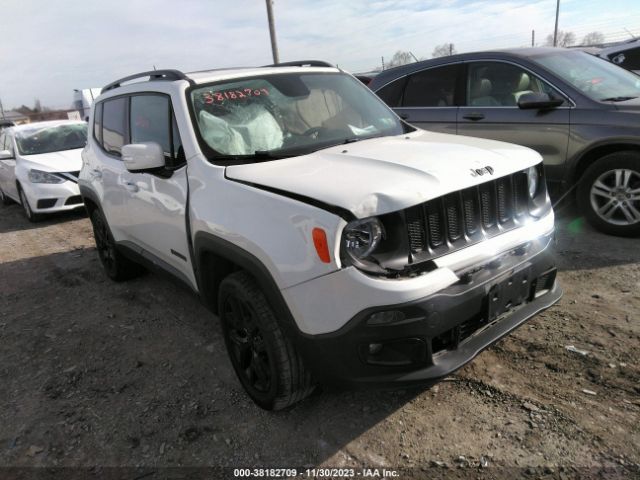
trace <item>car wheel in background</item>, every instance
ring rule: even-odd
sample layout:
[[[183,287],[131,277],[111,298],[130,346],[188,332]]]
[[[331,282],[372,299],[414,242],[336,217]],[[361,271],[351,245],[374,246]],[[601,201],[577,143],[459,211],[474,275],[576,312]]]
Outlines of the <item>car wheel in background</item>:
[[[272,310],[263,293],[253,278],[246,272],[241,271],[230,274],[222,281],[219,291],[219,311],[226,347],[235,371],[245,390],[257,405],[268,410],[281,410],[305,398],[313,391],[314,387],[310,373],[306,370],[293,344],[281,329]]]
[[[109,278],[115,281],[122,281],[137,277],[144,272],[143,267],[124,256],[117,248],[107,222],[99,209],[95,209],[91,214],[90,218],[92,223],[96,246],[100,260],[106,273]]]
[[[19,195],[22,207],[26,217],[31,222],[37,222],[41,220],[42,216],[33,212],[31,209],[28,199],[22,188],[18,188]]]
[[[12,202],[12,200],[3,192],[1,188],[0,189],[0,203],[4,205],[10,205]]]
[[[632,237],[640,235],[640,153],[628,151],[610,154],[598,160],[589,167],[581,178],[577,192],[577,198],[580,209],[585,214],[588,221],[597,229],[608,234],[620,236]]]

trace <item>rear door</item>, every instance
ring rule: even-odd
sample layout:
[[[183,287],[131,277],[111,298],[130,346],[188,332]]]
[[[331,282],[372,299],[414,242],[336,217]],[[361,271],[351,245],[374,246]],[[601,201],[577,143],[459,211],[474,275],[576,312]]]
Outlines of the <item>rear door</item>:
[[[128,110],[128,97],[122,96],[107,99],[97,104],[94,113],[93,138],[89,142],[90,148],[83,155],[84,163],[83,170],[87,170],[86,178],[90,185],[91,190],[97,194],[104,214],[116,241],[128,240],[128,228],[129,220],[128,207],[126,203],[127,193],[124,186],[123,175],[127,172],[121,157],[122,146],[127,142],[128,136],[127,118]]]
[[[382,88],[376,93],[406,121],[422,129],[452,134],[456,134],[456,121],[458,108],[456,94],[457,86],[460,76],[462,64],[456,63],[429,68],[398,79]]]
[[[169,95],[157,93],[143,93],[130,96],[129,116],[130,143],[154,142],[160,145],[164,152],[166,168],[152,172],[126,172],[124,181],[127,192],[127,204],[130,217],[128,230],[132,241],[145,251],[141,252],[154,262],[160,261],[162,267],[184,279],[195,288],[196,284],[189,252],[188,238],[186,233],[187,173],[185,157]]]
[[[532,148],[542,155],[550,173],[549,178],[560,178],[566,157],[569,138],[571,100],[530,70],[510,62],[496,61],[478,61],[468,63],[466,67],[464,101],[458,112],[458,134],[504,141]],[[543,92],[566,100],[562,106],[545,110],[523,110],[518,108],[517,103],[519,96],[529,92]]]

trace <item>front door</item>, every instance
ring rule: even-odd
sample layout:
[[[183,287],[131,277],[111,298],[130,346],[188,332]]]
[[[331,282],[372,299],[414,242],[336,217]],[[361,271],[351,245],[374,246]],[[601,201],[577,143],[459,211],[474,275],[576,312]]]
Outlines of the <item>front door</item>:
[[[465,102],[458,111],[458,134],[504,141],[532,148],[543,156],[548,178],[561,180],[567,153],[570,128],[570,101],[554,88],[531,72],[511,63],[495,61],[483,61],[467,63]],[[565,98],[565,103],[557,108],[542,110],[523,110],[517,107],[518,97],[529,92],[543,92],[559,98]]]
[[[156,142],[160,145],[165,153],[166,169],[156,172],[127,172],[124,176],[125,189],[128,193],[127,203],[130,217],[129,234],[133,242],[144,249],[143,255],[147,255],[151,261],[165,262],[161,267],[168,268],[189,283],[195,288],[196,284],[190,257],[188,239],[186,231],[187,179],[187,170],[185,158],[169,95],[150,93],[131,96],[129,117],[130,143]]]

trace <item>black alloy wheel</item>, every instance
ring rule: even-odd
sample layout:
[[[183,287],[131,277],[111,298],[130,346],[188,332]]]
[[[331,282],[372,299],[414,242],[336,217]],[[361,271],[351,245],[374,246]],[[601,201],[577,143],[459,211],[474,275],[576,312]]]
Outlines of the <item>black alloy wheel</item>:
[[[232,365],[241,384],[253,401],[259,406],[267,410],[280,410],[304,399],[314,390],[315,386],[311,376],[291,340],[282,327],[265,295],[253,277],[244,271],[236,271],[223,279],[218,290],[218,304],[224,339]]]

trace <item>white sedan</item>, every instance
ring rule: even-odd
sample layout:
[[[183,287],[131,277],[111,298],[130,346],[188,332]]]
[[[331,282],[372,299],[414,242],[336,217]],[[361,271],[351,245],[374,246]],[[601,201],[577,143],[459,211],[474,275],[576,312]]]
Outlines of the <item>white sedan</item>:
[[[77,178],[82,165],[81,152],[87,141],[87,125],[83,122],[62,120],[33,123],[4,129],[0,134],[0,200],[7,204],[12,200],[22,205],[26,216],[31,221],[38,221],[43,214],[75,209],[84,206],[77,183]]]

